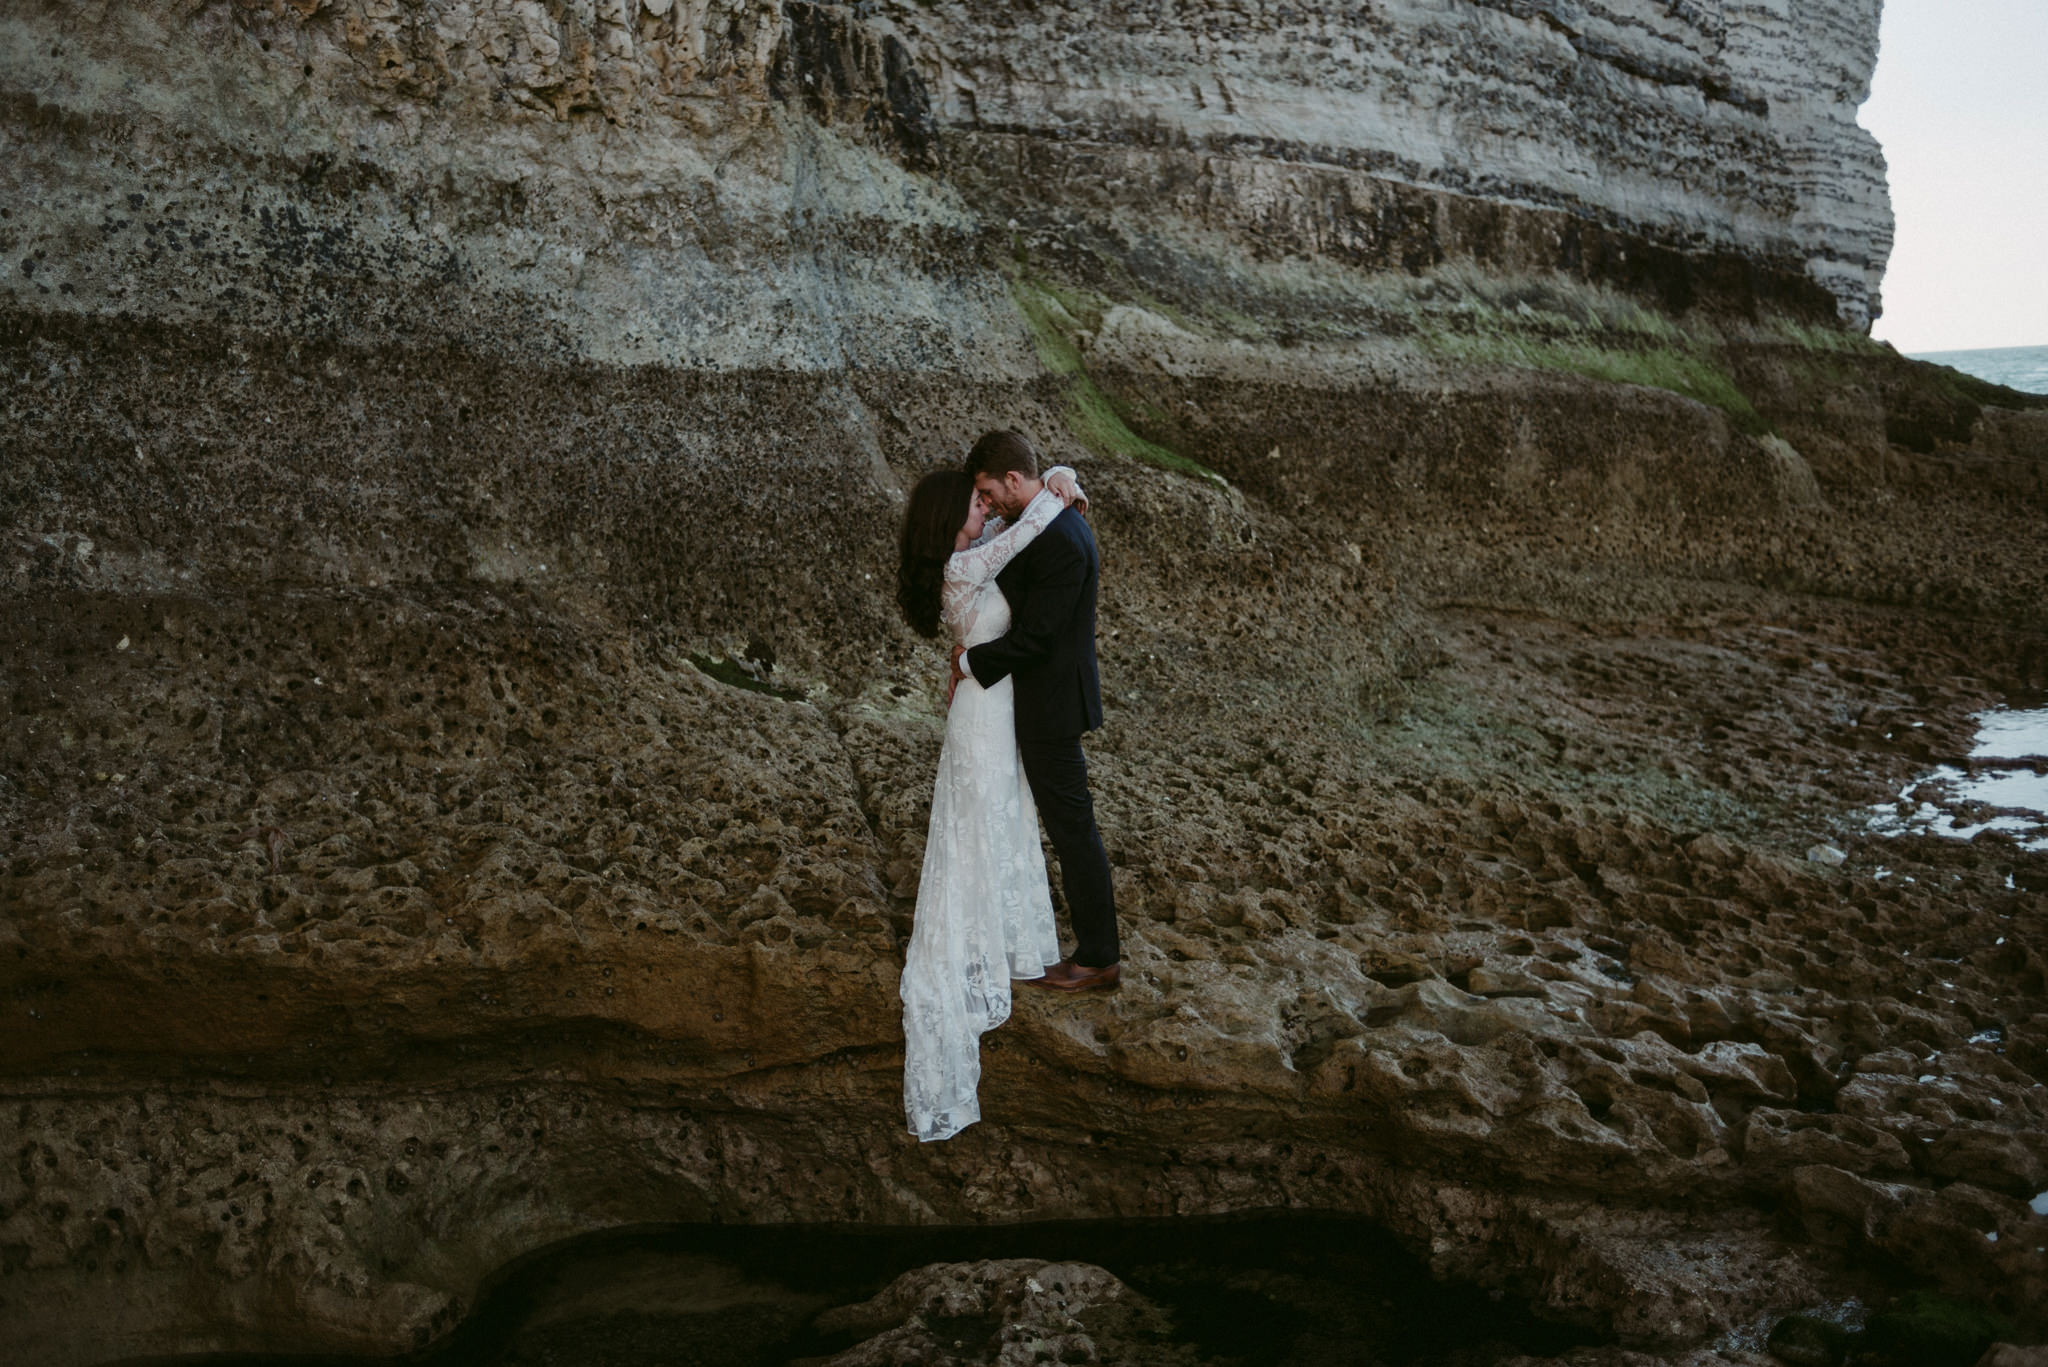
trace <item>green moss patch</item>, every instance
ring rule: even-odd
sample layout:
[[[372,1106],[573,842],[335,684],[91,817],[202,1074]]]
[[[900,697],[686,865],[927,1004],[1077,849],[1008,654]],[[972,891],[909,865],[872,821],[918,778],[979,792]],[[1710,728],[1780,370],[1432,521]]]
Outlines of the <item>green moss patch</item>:
[[[1783,317],[1774,317],[1766,325],[1767,331],[1782,340],[1813,352],[1855,356],[1882,356],[1890,353],[1890,347],[1864,334],[1840,327],[1830,327]]]
[[[1427,338],[1424,345],[1433,355],[1470,364],[1493,364],[1572,373],[1603,381],[1640,385],[1674,392],[1722,410],[1737,430],[1750,435],[1764,435],[1772,429],[1725,370],[1711,360],[1675,345],[1616,346],[1590,340],[1519,336],[1509,333],[1437,333]]]
[[[1011,279],[1011,297],[1029,327],[1040,362],[1048,372],[1064,378],[1067,385],[1066,421],[1071,432],[1086,448],[1100,455],[1130,457],[1227,488],[1227,483],[1216,471],[1132,431],[1125,418],[1128,411],[1104,392],[1088,373],[1076,338],[1083,326],[1100,324],[1105,302],[1098,297],[1019,275]]]
[[[758,679],[739,663],[722,657],[707,656],[693,653],[688,656],[690,663],[701,672],[722,684],[774,697],[784,701],[805,701],[807,695],[800,690],[775,686]]]

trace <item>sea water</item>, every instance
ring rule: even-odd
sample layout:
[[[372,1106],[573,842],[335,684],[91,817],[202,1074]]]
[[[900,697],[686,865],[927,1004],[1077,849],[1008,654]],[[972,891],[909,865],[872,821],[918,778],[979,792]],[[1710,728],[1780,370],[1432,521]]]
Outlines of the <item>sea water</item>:
[[[1987,829],[2008,833],[2029,850],[2048,850],[2048,709],[2021,710],[1997,708],[1978,715],[1979,731],[1968,758],[1957,763],[1943,764],[1903,787],[1896,800],[1874,807],[1869,829],[1882,836],[1919,832],[1966,840]]]
[[[1920,353],[1911,353],[1911,358],[1947,366],[1978,378],[2026,392],[2048,394],[2048,346],[2033,346]]]

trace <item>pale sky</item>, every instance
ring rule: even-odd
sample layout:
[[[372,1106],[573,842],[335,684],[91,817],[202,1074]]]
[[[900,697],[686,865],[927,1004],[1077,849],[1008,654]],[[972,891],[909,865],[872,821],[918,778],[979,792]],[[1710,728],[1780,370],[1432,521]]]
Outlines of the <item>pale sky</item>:
[[[2048,344],[2048,0],[1884,0],[1880,51],[1871,96],[1858,118],[1883,144],[1897,224],[1896,242],[1882,286],[1883,312],[1872,332],[1904,353]]]

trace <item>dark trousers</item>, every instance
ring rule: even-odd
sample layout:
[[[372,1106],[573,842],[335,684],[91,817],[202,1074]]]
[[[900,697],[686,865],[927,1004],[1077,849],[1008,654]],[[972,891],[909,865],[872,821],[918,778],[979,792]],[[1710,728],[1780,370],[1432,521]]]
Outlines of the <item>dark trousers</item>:
[[[1041,820],[1058,858],[1071,923],[1077,942],[1072,961],[1093,968],[1119,962],[1120,952],[1110,868],[1095,820],[1080,736],[1051,739],[1018,739],[1023,767]]]

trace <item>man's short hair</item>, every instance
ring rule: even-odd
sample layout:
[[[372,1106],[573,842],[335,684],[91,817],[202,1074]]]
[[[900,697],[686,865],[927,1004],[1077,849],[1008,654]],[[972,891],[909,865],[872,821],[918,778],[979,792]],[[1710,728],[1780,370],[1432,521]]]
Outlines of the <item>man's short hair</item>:
[[[985,433],[973,444],[965,463],[965,471],[971,476],[986,474],[999,479],[1011,472],[1021,473],[1026,479],[1036,479],[1038,474],[1038,460],[1032,445],[1023,434],[1014,430],[1004,429]]]

